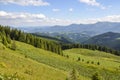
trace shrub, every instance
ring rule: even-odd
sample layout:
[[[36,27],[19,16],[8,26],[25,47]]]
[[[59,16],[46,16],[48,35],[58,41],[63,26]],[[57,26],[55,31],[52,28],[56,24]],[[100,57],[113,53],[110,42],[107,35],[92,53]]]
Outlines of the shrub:
[[[92,77],[92,80],[102,80],[101,76],[96,72]]]
[[[81,60],[79,56],[77,61],[80,61]]]
[[[84,59],[82,59],[82,62],[84,62]]]
[[[69,58],[69,55],[66,55],[67,58]]]
[[[87,61],[87,64],[89,64],[89,61]]]
[[[97,65],[100,65],[100,62],[97,62]]]
[[[92,64],[94,64],[93,60],[91,63]]]

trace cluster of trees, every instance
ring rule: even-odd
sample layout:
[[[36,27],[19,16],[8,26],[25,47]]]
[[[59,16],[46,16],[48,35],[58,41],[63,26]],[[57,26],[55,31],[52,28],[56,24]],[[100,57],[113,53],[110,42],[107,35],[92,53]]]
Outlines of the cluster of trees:
[[[33,45],[34,46],[38,48],[39,48],[53,52],[60,54],[62,54],[62,50],[60,45],[58,43],[48,40],[38,37],[35,36],[29,33],[22,32],[21,30],[13,29],[9,28],[11,27],[5,26],[0,25],[0,34],[2,41],[2,42],[6,47],[7,45],[7,43],[11,43],[11,40],[14,40],[22,42]],[[14,42],[13,42],[13,44],[16,44]],[[12,45],[14,46],[16,45],[14,45]]]
[[[101,51],[114,54],[120,56],[120,51],[115,50],[108,48],[104,46],[93,45],[87,44],[62,44],[62,50],[64,50],[74,48],[82,48],[86,49],[95,50]]]

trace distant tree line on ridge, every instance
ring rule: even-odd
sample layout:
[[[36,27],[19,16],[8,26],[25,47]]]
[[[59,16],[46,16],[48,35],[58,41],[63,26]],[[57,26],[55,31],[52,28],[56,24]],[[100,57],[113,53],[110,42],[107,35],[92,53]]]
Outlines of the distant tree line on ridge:
[[[62,50],[70,49],[75,48],[82,48],[86,49],[95,50],[101,51],[114,54],[120,56],[120,51],[114,50],[110,48],[104,47],[106,46],[101,46],[88,44],[62,44]]]
[[[29,33],[22,32],[21,30],[13,29],[8,26],[4,26],[0,25],[0,38],[2,39],[2,43],[6,46],[8,45],[6,44],[11,44],[11,40],[14,40],[22,42],[33,45],[34,46],[38,48],[39,48],[53,52],[57,53],[58,54],[62,54],[62,50],[60,45],[57,43],[56,42],[41,38],[33,35]]]

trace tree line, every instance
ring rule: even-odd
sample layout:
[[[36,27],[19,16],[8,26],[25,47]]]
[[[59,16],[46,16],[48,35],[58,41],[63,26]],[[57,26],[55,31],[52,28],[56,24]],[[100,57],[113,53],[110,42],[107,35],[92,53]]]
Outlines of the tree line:
[[[62,50],[64,50],[74,48],[82,48],[86,49],[95,50],[101,51],[114,54],[120,56],[120,51],[115,50],[104,46],[95,45],[87,44],[62,44]]]
[[[60,45],[57,43],[56,42],[41,38],[33,35],[29,33],[26,33],[20,30],[11,28],[8,26],[4,26],[0,25],[0,37],[2,41],[2,43],[6,46],[8,45],[6,44],[11,44],[11,40],[14,40],[22,42],[33,45],[34,46],[38,48],[39,48],[53,52],[58,54],[62,54],[62,52],[61,45]]]

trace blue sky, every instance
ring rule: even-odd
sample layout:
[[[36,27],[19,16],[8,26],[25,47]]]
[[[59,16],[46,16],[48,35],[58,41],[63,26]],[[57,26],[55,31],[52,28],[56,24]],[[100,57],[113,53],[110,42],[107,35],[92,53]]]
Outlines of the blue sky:
[[[116,22],[120,22],[120,4],[119,6],[120,0],[0,0],[0,24],[5,25],[16,26],[44,26],[59,25],[63,25],[76,24],[85,23],[83,24],[94,23],[100,21],[107,21]]]

